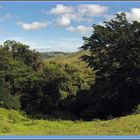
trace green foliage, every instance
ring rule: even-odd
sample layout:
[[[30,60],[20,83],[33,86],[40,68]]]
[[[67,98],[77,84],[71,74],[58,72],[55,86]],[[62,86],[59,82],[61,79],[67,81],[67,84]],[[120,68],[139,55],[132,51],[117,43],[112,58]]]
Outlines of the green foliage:
[[[124,115],[131,112],[134,107],[135,106],[140,103],[140,97],[139,93],[140,89],[140,73],[139,75],[140,69],[140,37],[139,39],[140,33],[140,23],[135,21],[131,23],[127,21],[125,13],[120,13],[122,14],[117,14],[115,18],[107,22],[104,22],[106,26],[97,25],[93,25],[93,34],[89,38],[85,37],[83,38],[85,42],[81,48],[85,50],[90,50],[90,55],[85,55],[81,58],[88,63],[88,65],[96,71],[96,78],[95,85],[93,85],[91,89],[93,92],[93,102],[91,114],[95,114],[91,117],[100,117],[105,118],[111,115],[116,116]]]
[[[6,95],[2,104],[1,105],[1,106],[6,108],[9,109],[13,109],[17,110],[20,109],[20,103],[18,97],[16,97],[11,95],[7,96],[9,95]]]
[[[41,59],[38,53],[34,51],[29,50],[29,46],[25,45],[15,41],[9,41],[9,40],[3,43],[5,44],[1,46],[0,49],[0,97],[1,103],[0,101],[0,106],[3,107],[10,109],[19,109],[20,107],[20,103],[19,99],[21,95],[25,92],[27,84],[31,81],[37,80],[37,78],[40,74],[42,68],[41,67]],[[35,72],[38,71],[38,74]]]
[[[0,84],[0,107],[4,107],[8,109],[14,109],[18,110],[20,107],[20,103],[18,97],[15,96],[10,94],[10,90],[8,90],[9,87],[4,83],[3,82],[1,79]]]
[[[83,61],[82,64],[78,65],[77,64],[78,60],[80,63],[80,58],[79,56],[75,59],[72,58],[78,55],[77,54],[76,52],[75,56],[73,55],[67,56],[66,55],[64,59],[68,59],[67,58],[72,60],[72,62],[68,61],[70,60],[64,62],[62,56],[59,60],[59,57],[56,61],[51,59],[46,61],[44,71],[44,77],[46,77],[46,83],[43,88],[43,92],[50,96],[51,97],[54,104],[55,104],[55,108],[53,113],[58,112],[64,114],[63,112],[65,112],[76,116],[76,115],[79,116],[79,114],[75,111],[78,107],[76,103],[77,102],[76,97],[77,99],[77,93],[80,91],[89,89],[92,81],[93,81],[94,77],[91,77],[91,73],[93,75],[95,74],[90,70],[92,69],[87,68],[85,63]],[[81,55],[81,51],[79,54]],[[86,102],[86,98],[84,101]],[[83,107],[81,104],[81,108]],[[81,103],[82,105],[82,100]]]
[[[140,114],[140,104],[139,104],[133,109],[133,113],[136,114]]]
[[[90,120],[97,118],[108,119],[131,113],[134,107],[140,104],[140,97],[139,93],[140,89],[140,46],[140,23],[135,21],[130,23],[127,20],[125,14],[122,13],[115,16],[117,17],[105,23],[105,26],[97,25],[93,25],[93,33],[89,38],[83,37],[85,42],[81,48],[83,51],[67,54],[59,52],[49,53],[53,58],[43,60],[40,54],[34,50],[30,50],[28,45],[23,44],[19,42],[9,40],[0,46],[0,107],[11,109],[22,110],[34,118],[38,117],[44,119],[48,118],[69,119],[75,120],[79,119]],[[9,115],[9,119],[14,123],[18,123],[15,116]],[[83,60],[81,62],[81,55]]]
[[[41,54],[43,58],[48,59],[52,59],[50,58],[54,59],[52,58],[57,58],[61,56],[64,57],[62,56],[69,55],[71,53],[59,52],[42,52]]]

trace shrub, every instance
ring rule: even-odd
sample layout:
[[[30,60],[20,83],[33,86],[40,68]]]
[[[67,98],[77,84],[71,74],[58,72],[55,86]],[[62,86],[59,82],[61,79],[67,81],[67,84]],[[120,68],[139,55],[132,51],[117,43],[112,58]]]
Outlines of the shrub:
[[[0,103],[0,107],[3,107],[9,109],[13,109],[17,110],[20,109],[20,104],[19,99],[15,96],[11,95],[7,95],[3,98],[1,99],[3,99]]]
[[[140,114],[140,104],[139,104],[133,109],[133,113],[136,114]]]

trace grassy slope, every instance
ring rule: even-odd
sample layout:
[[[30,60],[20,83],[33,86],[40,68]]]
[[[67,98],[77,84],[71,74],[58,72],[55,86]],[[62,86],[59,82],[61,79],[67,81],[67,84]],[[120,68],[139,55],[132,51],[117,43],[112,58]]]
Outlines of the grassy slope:
[[[89,122],[85,122],[79,121],[75,122],[69,121],[58,121],[38,120],[33,120],[29,119],[18,112],[13,110],[8,110],[0,108],[0,135],[139,135],[140,133],[140,115],[132,115],[115,119],[107,121],[101,121],[97,120]]]
[[[51,58],[45,59],[45,62],[46,64],[51,62],[51,61],[61,64],[65,65],[66,64],[70,65],[71,66],[79,68],[80,70],[81,71],[85,73],[89,73],[89,75],[93,75],[96,73],[92,71],[91,68],[87,67],[87,64],[83,61],[81,61],[81,56],[83,55],[87,55],[90,53],[86,51],[80,51],[75,53],[65,55],[63,56],[59,56]]]
[[[55,58],[55,56],[51,58],[48,58],[47,61],[53,61],[60,62],[64,64],[73,64],[71,63],[77,64],[81,63],[84,64],[82,63],[86,64],[84,62],[80,61],[80,57],[85,54],[88,54],[88,52],[83,51],[79,51],[79,52],[67,54],[68,55],[60,55],[58,56],[57,54]]]

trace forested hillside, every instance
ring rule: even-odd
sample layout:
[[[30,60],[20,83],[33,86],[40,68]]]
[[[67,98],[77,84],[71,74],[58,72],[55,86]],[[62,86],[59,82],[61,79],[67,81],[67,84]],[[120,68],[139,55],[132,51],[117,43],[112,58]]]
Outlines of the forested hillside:
[[[97,25],[93,25],[93,34],[88,38],[83,36],[84,43],[79,52],[61,55],[48,59],[44,59],[40,53],[34,50],[30,50],[30,46],[18,42],[9,40],[3,43],[0,47],[0,107],[8,109],[22,110],[28,115],[33,118],[44,119],[53,119],[76,120],[90,120],[98,118],[103,119],[108,119],[127,115],[135,112],[139,113],[140,95],[140,23],[135,21],[133,22],[128,22],[124,13],[117,14],[115,18],[105,23],[105,26]]]
[[[46,119],[47,118],[51,118],[74,119],[79,119],[76,113],[80,112],[80,108],[75,108],[78,104],[82,104],[84,101],[83,105],[87,104],[85,97],[88,98],[88,95],[84,95],[84,97],[82,97],[80,92],[88,90],[90,86],[94,81],[94,77],[90,76],[94,74],[91,69],[87,67],[86,63],[81,61],[80,60],[81,52],[71,55],[65,56],[55,59],[56,58],[44,60],[38,52],[30,50],[29,46],[13,41],[7,41],[0,47],[1,59],[1,81],[0,85],[1,95],[1,107],[4,107],[8,109],[16,109],[16,110],[20,109],[24,111],[29,115]],[[66,60],[66,62],[63,61]]]

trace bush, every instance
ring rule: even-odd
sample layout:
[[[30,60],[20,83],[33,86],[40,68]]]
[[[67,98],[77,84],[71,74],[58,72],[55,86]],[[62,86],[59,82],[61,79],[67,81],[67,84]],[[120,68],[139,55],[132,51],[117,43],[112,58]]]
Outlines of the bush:
[[[140,104],[139,104],[133,109],[133,113],[136,114],[140,114]]]
[[[20,108],[20,103],[19,99],[15,96],[11,95],[5,95],[5,97],[0,99],[2,99],[0,102],[0,107],[3,107],[7,109],[12,109],[19,110]]]
[[[17,110],[20,109],[20,102],[18,97],[14,95],[11,95],[10,91],[9,93],[10,86],[6,85],[0,78],[0,107],[2,107],[8,109],[13,109]]]

